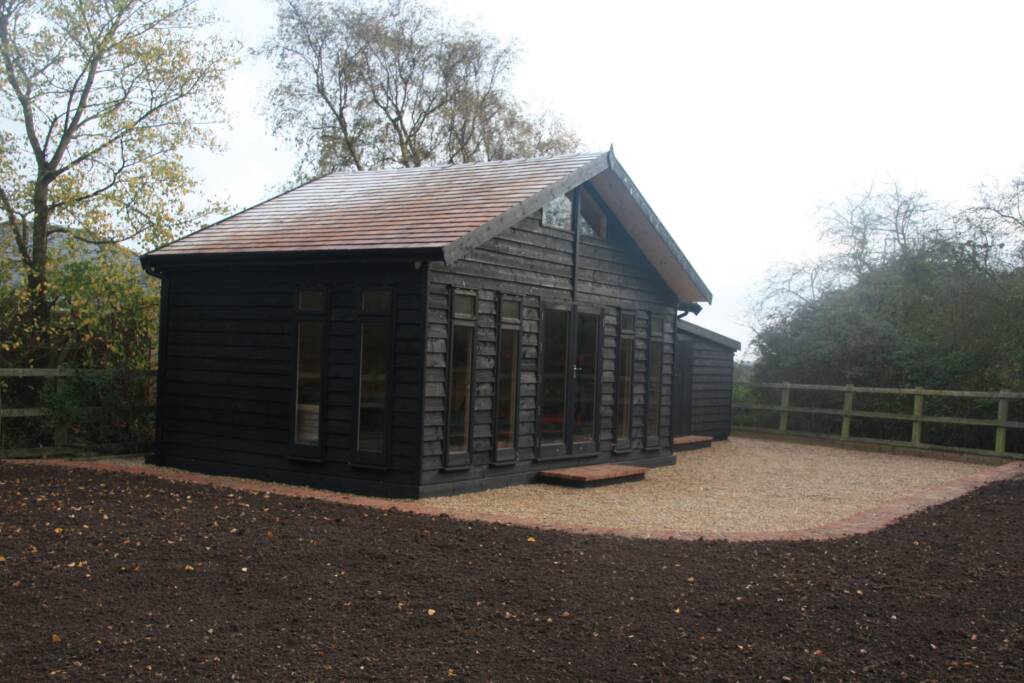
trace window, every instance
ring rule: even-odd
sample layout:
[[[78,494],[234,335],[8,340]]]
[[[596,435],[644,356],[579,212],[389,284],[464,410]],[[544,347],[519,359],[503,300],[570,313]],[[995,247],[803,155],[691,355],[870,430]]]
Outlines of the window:
[[[511,449],[515,447],[516,428],[515,430],[518,377],[519,335],[519,324],[520,306],[519,302],[502,298],[500,305],[500,313],[501,321],[499,327],[497,370],[496,425],[496,449]]]
[[[503,298],[501,302],[501,317],[503,321],[508,320],[506,321],[518,322],[520,318],[520,302],[515,300],[507,300]]]
[[[323,290],[309,289],[299,291],[296,298],[297,320],[296,330],[295,403],[293,437],[294,443],[301,446],[317,446],[320,442],[320,414],[323,386],[325,313],[326,295]]]
[[[447,447],[449,453],[468,452],[470,432],[470,421],[472,405],[472,395],[471,391],[475,317],[475,296],[462,293],[453,293],[452,298],[453,325],[452,323],[448,390]]]
[[[572,218],[572,201],[570,195],[562,195],[554,199],[542,208],[542,217],[541,221],[543,226],[571,232],[572,228],[571,222]]]
[[[319,422],[321,400],[324,322],[319,320],[302,320],[298,323],[295,431],[295,443],[305,445],[317,445],[319,441]]]
[[[615,436],[618,448],[629,448],[631,440],[631,420],[633,387],[634,331],[635,315],[630,313],[621,313],[620,317],[618,353],[616,365],[616,403]]]
[[[580,205],[579,210],[579,230],[582,235],[605,239],[607,234],[607,216],[594,196],[584,187],[579,190]]]
[[[623,332],[632,334],[635,329],[635,313],[622,313],[620,318],[621,322],[621,328]]]
[[[647,441],[648,448],[652,448],[660,445],[660,429],[663,364],[663,338],[665,322],[665,317],[660,315],[652,315],[649,334],[648,363],[648,393],[646,423]]]
[[[662,372],[662,361],[663,341],[652,341],[649,350],[649,391],[647,411],[647,429],[649,438],[656,439],[660,431]]]
[[[370,453],[384,453],[387,426],[387,399],[390,362],[390,330],[391,290],[367,290],[362,293],[360,301],[359,339],[359,373],[358,396],[357,450]]]
[[[597,358],[598,336],[598,319],[596,315],[579,313],[576,320],[576,337],[574,375],[575,384],[574,407],[573,438],[574,443],[595,442],[595,419],[597,396]]]
[[[565,434],[566,390],[567,370],[569,311],[552,309],[546,309],[544,313],[543,328],[543,364],[541,426],[541,444],[564,444]]]

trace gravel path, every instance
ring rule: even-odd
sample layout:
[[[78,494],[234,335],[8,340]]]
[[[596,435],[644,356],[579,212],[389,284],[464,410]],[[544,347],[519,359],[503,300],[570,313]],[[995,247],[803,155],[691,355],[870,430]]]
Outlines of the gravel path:
[[[798,530],[822,525],[953,479],[977,472],[986,466],[946,460],[734,437],[703,450],[681,453],[677,465],[649,470],[645,481],[588,489],[575,489],[542,484],[524,485],[423,501],[440,512],[470,514],[500,514],[556,524],[625,528],[642,533],[681,532],[717,533]]]

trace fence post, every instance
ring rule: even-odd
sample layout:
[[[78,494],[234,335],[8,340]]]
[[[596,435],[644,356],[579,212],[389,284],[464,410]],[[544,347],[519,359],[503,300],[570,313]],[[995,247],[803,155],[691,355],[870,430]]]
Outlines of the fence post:
[[[919,393],[914,393],[913,414],[914,418],[923,416],[924,402],[924,396]],[[912,424],[912,437],[911,441],[913,445],[917,446],[921,445],[922,421],[915,420]],[[917,389],[920,390],[919,386]]]
[[[996,427],[994,452],[998,454],[1004,454],[1006,450],[1006,429],[1005,425],[1009,416],[1009,399],[1001,396],[998,400],[997,416],[997,420],[1000,424]]]
[[[853,408],[854,397],[854,393],[852,385],[846,385],[844,392],[843,413],[840,439],[848,439],[850,435],[851,419],[851,412]]]
[[[53,438],[55,447],[63,448],[66,447],[68,439],[68,431],[66,425],[57,424],[54,429],[54,433]],[[65,385],[64,375],[58,374],[55,379],[55,384],[56,396],[61,399]]]
[[[786,432],[788,428],[788,409],[790,401],[790,391],[789,382],[785,382],[782,389],[781,398],[779,424],[778,432]]]

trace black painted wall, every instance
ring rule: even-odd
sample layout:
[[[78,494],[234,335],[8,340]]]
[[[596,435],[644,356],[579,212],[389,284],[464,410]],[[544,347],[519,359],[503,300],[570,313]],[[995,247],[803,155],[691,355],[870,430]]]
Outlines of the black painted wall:
[[[424,270],[415,270],[410,262],[372,265],[346,264],[295,267],[229,266],[167,270],[164,281],[161,363],[158,392],[158,460],[163,464],[214,473],[229,474],[379,495],[415,496],[418,488],[423,344]],[[356,314],[360,287],[393,287],[393,364],[389,381],[389,444],[384,456],[357,457],[353,447],[357,374]],[[295,387],[295,296],[299,288],[322,287],[328,292],[325,403],[321,406],[322,445],[314,461],[296,459],[291,429]]]
[[[675,376],[676,392],[680,399],[673,407],[673,435],[703,435],[721,439],[728,438],[731,430],[734,349],[678,330],[676,344],[678,358]]]
[[[575,239],[571,233],[542,226],[539,214],[526,219],[451,266],[432,263],[429,272],[428,318],[425,367],[424,433],[421,490],[426,495],[454,493],[531,480],[538,469],[604,462],[641,462],[654,465],[672,462],[670,435],[673,353],[672,336],[676,299],[622,228],[612,221],[607,240],[580,237],[574,288]],[[581,311],[600,315],[598,449],[585,457],[565,457],[555,461],[542,458],[537,439],[539,396],[542,309],[548,304],[575,306]],[[478,299],[474,360],[474,405],[471,449],[465,454],[445,452],[445,417],[449,354],[450,293],[454,290],[473,292]],[[514,460],[497,463],[494,445],[494,414],[497,301],[499,295],[518,298],[522,303],[522,318],[516,451]],[[614,453],[615,368],[619,309],[636,314],[631,449]],[[663,356],[657,380],[661,382],[660,431],[656,444],[644,442],[644,417],[646,413],[648,330],[652,314],[661,314],[665,322]]]

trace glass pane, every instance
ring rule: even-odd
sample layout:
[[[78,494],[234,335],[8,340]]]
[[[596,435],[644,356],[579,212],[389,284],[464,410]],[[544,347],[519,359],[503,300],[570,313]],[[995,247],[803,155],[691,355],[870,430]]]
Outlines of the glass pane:
[[[653,315],[651,319],[651,336],[654,338],[659,338],[664,334],[665,317],[660,315]]]
[[[511,328],[502,328],[499,349],[499,368],[497,394],[497,448],[511,448],[514,444],[515,431],[514,427],[517,381],[518,341],[518,330]]]
[[[627,332],[631,332],[635,330],[635,314],[631,313],[623,313],[621,317],[621,325],[622,331]]]
[[[455,294],[453,298],[453,308],[454,314],[458,316],[471,317],[475,316],[475,297],[463,294]]]
[[[383,452],[384,444],[387,388],[389,363],[388,324],[383,321],[363,321],[361,326],[358,432],[358,442],[357,449],[362,451]]]
[[[300,312],[323,312],[325,304],[325,295],[324,291],[310,290],[299,291],[298,304]]]
[[[390,314],[391,310],[391,292],[388,290],[373,290],[362,292],[362,310],[364,313],[377,314]]]
[[[501,304],[501,315],[503,319],[519,320],[520,315],[520,302],[512,300],[514,301],[503,300]]]
[[[620,341],[616,370],[617,374],[616,431],[616,438],[620,440],[631,439],[630,424],[632,401],[633,353],[634,339],[625,338]]]
[[[575,378],[574,441],[594,441],[594,422],[597,394],[596,390],[597,378],[597,315],[578,314],[577,318],[576,333],[576,359],[574,368]]]
[[[459,452],[466,451],[468,446],[471,403],[471,392],[470,388],[473,344],[473,327],[458,325],[453,328],[452,337],[452,362],[448,400],[448,452]]]
[[[567,196],[559,196],[551,201],[543,208],[542,215],[542,225],[548,227],[567,231],[571,231],[571,216],[572,204],[571,199]]]
[[[606,236],[607,224],[607,217],[596,201],[587,190],[581,188],[580,193],[580,205],[579,228],[582,235],[604,238]]]
[[[662,368],[662,342],[652,342],[650,347],[648,368],[649,376],[649,393],[647,409],[647,429],[648,435],[657,435],[659,431],[661,408]]]
[[[547,309],[544,314],[543,336],[543,371],[542,384],[543,390],[541,428],[542,443],[555,443],[565,440],[566,373],[569,312]]]
[[[324,322],[317,321],[300,321],[298,325],[295,430],[295,442],[300,444],[315,445],[319,442],[319,422],[322,380],[323,338]]]

